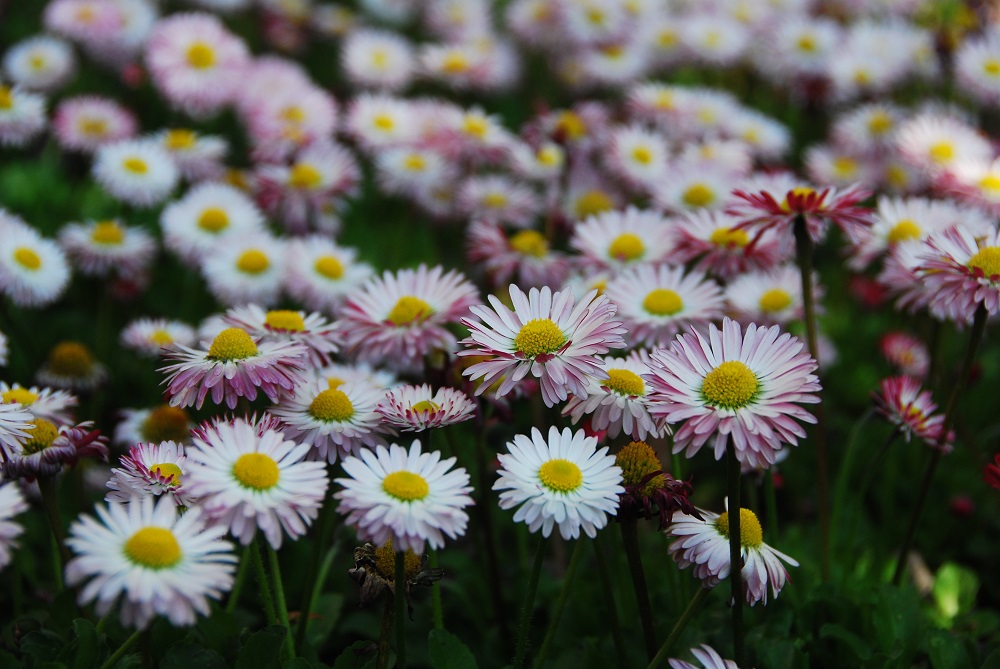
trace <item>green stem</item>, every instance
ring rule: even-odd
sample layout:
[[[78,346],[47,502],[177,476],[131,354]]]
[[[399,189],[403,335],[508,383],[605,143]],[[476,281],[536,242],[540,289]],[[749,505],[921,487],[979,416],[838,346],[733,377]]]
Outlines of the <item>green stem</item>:
[[[433,624],[435,629],[444,630],[443,610],[440,586],[439,581],[434,581],[432,585],[432,590]],[[439,565],[437,549],[431,548],[429,551],[429,566],[436,569]]]
[[[605,603],[605,616],[611,628],[611,632],[618,659],[618,666],[622,667],[629,666],[627,661],[628,655],[627,650],[622,633],[616,606],[613,587],[608,562],[598,538],[594,538],[593,543],[598,566],[598,571]]]
[[[376,669],[387,669],[388,665],[391,645],[391,636],[394,613],[393,598],[387,592],[384,597],[384,602],[376,660]]]
[[[278,557],[274,548],[268,543],[269,565],[275,593],[275,605],[279,620],[286,630],[286,634],[284,647],[289,659],[295,659],[295,651],[292,639],[292,632],[290,627],[285,596]]]
[[[891,446],[896,440],[900,433],[897,429],[893,429],[888,437],[879,448],[866,465],[866,474],[858,491],[857,498],[858,502],[863,504],[866,495],[882,462]]]
[[[248,548],[250,552],[251,560],[259,588],[260,595],[263,602],[268,624],[280,624],[276,615],[269,584],[264,567],[259,542],[259,537],[255,537],[252,543]]]
[[[517,634],[516,653],[513,665],[514,669],[522,669],[525,663],[528,640],[530,633],[530,621],[534,606],[534,602],[544,557],[545,539],[540,537],[534,560],[531,574],[521,612]]]
[[[727,446],[728,522],[729,526],[731,603],[733,643],[734,647],[734,659],[739,669],[746,669],[744,643],[742,576],[741,533],[741,467],[737,458],[734,443],[730,439]]]
[[[813,358],[819,363],[817,325],[817,314],[813,285],[812,264],[814,245],[808,231],[805,216],[799,213],[794,222],[794,234],[796,245],[796,258],[801,277],[803,305],[808,347]],[[830,567],[829,544],[829,484],[827,466],[826,426],[823,403],[819,402],[813,406],[813,413],[816,419],[814,432],[817,462],[817,489],[821,539],[822,572],[823,580],[829,580]]]
[[[959,396],[968,381],[978,348],[985,332],[988,313],[981,302],[976,311],[968,345],[959,375],[951,391],[945,410],[940,441],[932,446],[932,453],[922,481],[919,493],[897,561],[892,581],[895,586],[900,583],[908,555],[912,546],[917,526],[919,523],[944,446],[954,421]]]
[[[574,577],[583,551],[583,541],[578,539],[575,546],[566,572],[564,576],[562,587],[550,620],[548,628],[534,665],[540,669],[545,666],[545,659],[557,629],[569,595]]]
[[[854,463],[858,451],[857,446],[861,434],[867,423],[874,414],[874,408],[869,407],[853,425],[849,434],[844,456],[842,460],[838,471],[833,500],[832,523],[835,532],[839,533],[841,529],[840,517],[845,507],[845,497],[849,487],[853,487],[854,480],[853,475]]]
[[[653,617],[644,570],[642,564],[638,541],[637,522],[634,518],[620,520],[620,524],[624,547],[634,592],[636,598],[647,656],[647,660],[652,660],[656,653],[657,648],[655,630],[653,623]]]
[[[646,669],[655,669],[661,665],[667,659],[673,645],[682,632],[703,603],[710,591],[711,590],[700,586],[690,602],[675,624],[666,640],[660,648],[658,652]]]
[[[319,531],[314,541],[303,594],[303,600],[300,607],[300,616],[297,624],[295,646],[301,653],[304,646],[313,605],[321,589],[323,579],[317,578],[322,563],[321,558],[323,548],[331,535],[337,514],[335,512],[332,499],[328,499],[320,511],[320,516],[318,521]]]
[[[406,607],[406,583],[405,560],[405,551],[397,551],[395,555],[395,568],[394,583],[395,589],[394,598],[395,602],[396,650],[396,669],[406,669],[406,642],[405,629]]]
[[[496,542],[496,534],[492,517],[493,501],[491,492],[492,487],[489,475],[489,456],[485,442],[485,426],[475,440],[476,448],[479,499],[473,508],[482,527],[482,537],[485,543],[485,560],[488,571],[487,579],[492,600],[494,613],[501,639],[505,640],[510,638],[507,614],[503,596],[501,572],[498,560],[499,553]]]
[[[56,475],[44,476],[37,479],[38,487],[41,495],[42,505],[49,523],[52,534],[53,544],[53,564],[57,589],[61,591],[63,587],[63,571],[71,556],[65,544],[65,536],[58,501],[58,489]]]
[[[245,548],[241,557],[234,585],[226,605],[225,611],[230,614],[234,612],[238,602],[246,577],[247,572],[251,561],[250,554],[251,547]]]
[[[143,630],[137,630],[115,651],[101,667],[100,669],[110,669],[116,665],[135,644],[143,634]]]

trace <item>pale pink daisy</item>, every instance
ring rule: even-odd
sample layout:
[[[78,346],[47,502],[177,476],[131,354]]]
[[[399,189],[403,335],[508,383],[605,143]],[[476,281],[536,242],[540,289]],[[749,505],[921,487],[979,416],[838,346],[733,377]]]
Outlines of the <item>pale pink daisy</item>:
[[[603,381],[591,378],[586,395],[571,397],[562,410],[563,416],[570,416],[575,425],[584,415],[590,415],[590,426],[593,431],[607,431],[607,436],[613,440],[623,433],[635,440],[646,440],[648,436],[655,438],[668,431],[655,424],[650,414],[646,397],[649,390],[642,376],[649,373],[648,356],[644,351],[635,351],[625,358],[604,357],[601,362],[608,379]]]
[[[462,372],[473,381],[482,378],[477,395],[503,377],[496,391],[496,398],[504,396],[529,374],[539,379],[544,403],[550,407],[567,398],[569,393],[585,395],[590,376],[604,377],[598,355],[606,354],[610,349],[625,347],[625,329],[620,321],[614,319],[617,307],[604,296],[591,291],[576,304],[570,289],[553,293],[549,287],[531,288],[527,294],[512,283],[509,290],[513,311],[492,295],[488,297],[492,310],[481,304],[470,308],[475,318],[466,318],[461,321],[470,329],[470,337],[461,342],[468,348],[457,355],[484,355],[489,359],[470,366]]]
[[[520,230],[508,235],[500,226],[484,221],[476,221],[468,227],[467,236],[468,259],[473,266],[481,267],[492,285],[506,285],[513,282],[526,287],[561,286],[569,274],[570,266],[569,259],[560,252],[550,250],[548,242],[539,231],[531,229]]]
[[[346,297],[369,279],[373,273],[371,265],[358,259],[357,249],[339,246],[326,236],[315,235],[303,238],[296,238],[289,241],[287,246],[285,286],[289,295],[309,308],[327,313],[336,313]]]
[[[121,467],[112,469],[110,478],[107,482],[108,492],[105,497],[106,502],[127,502],[142,496],[158,496],[163,495],[172,499],[177,506],[191,507],[195,499],[187,495],[184,478],[186,471],[186,458],[183,446],[170,440],[158,443],[139,443],[131,445],[127,454],[122,456],[120,460]]]
[[[287,439],[285,434],[277,429],[275,420],[267,415],[263,420],[221,419],[203,425],[195,431],[194,446],[187,451],[188,469],[186,485],[190,495],[198,499],[198,505],[214,523],[227,528],[244,545],[249,545],[259,528],[273,549],[280,548],[285,533],[294,540],[304,535],[322,505],[329,483],[323,462],[303,461],[311,446]]]
[[[396,386],[387,392],[376,408],[386,424],[396,427],[405,432],[417,432],[463,422],[472,418],[476,410],[476,406],[466,394],[453,388],[443,387],[433,390],[429,384]]]
[[[254,143],[253,154],[256,158],[273,162],[282,160],[290,155],[315,143],[324,144],[331,141],[338,122],[338,109],[335,101],[326,91],[309,82],[293,85],[283,82],[279,86],[256,99],[253,105],[243,109],[248,132]]]
[[[879,347],[881,352],[888,362],[902,374],[917,378],[922,378],[926,376],[929,366],[929,354],[926,346],[919,339],[903,332],[896,331],[887,333],[880,338]]]
[[[138,130],[138,122],[134,114],[128,109],[111,99],[95,96],[79,96],[62,100],[55,109],[52,122],[56,139],[63,148],[70,150],[91,153],[106,144],[134,137]]]
[[[750,271],[770,269],[787,255],[787,246],[775,230],[766,230],[752,239],[746,230],[738,227],[739,220],[719,210],[693,212],[677,220],[671,228],[672,249],[668,256],[669,261],[676,264],[687,264],[696,261],[694,268],[725,280],[728,280]]]
[[[163,353],[163,349],[173,344],[192,346],[197,340],[195,329],[180,321],[162,318],[139,318],[129,323],[122,331],[120,337],[121,345],[145,357],[157,358]]]
[[[34,386],[25,387],[17,383],[9,384],[5,381],[0,381],[0,404],[18,404],[36,418],[43,418],[52,422],[57,426],[69,425],[73,423],[72,414],[73,409],[78,405],[79,398],[65,390]],[[2,440],[0,440],[0,448],[2,448]]]
[[[464,180],[458,188],[456,195],[456,203],[462,215],[474,220],[479,220],[496,224],[505,223],[522,228],[530,227],[542,210],[542,203],[534,189],[527,185],[502,175],[472,176]]]
[[[127,226],[117,219],[91,220],[84,223],[69,223],[60,230],[58,240],[65,253],[83,275],[103,277],[111,275],[126,278],[138,277],[147,272],[156,255],[158,248],[155,238],[143,228],[136,226]]]
[[[639,209],[629,206],[625,211],[608,211],[586,219],[574,226],[569,246],[581,254],[579,262],[587,270],[617,272],[638,264],[655,264],[664,262],[672,248],[671,233],[674,223],[659,212]]]
[[[776,453],[787,443],[793,445],[806,434],[796,420],[813,423],[816,419],[801,407],[800,403],[818,403],[820,386],[814,372],[817,366],[815,360],[803,351],[803,343],[776,326],[765,328],[750,324],[744,333],[739,323],[726,317],[721,330],[710,324],[707,339],[699,330],[679,336],[670,348],[653,350],[649,375],[651,415],[668,424],[682,423],[674,436],[673,452],[691,457],[710,440],[716,459],[721,459],[731,439],[738,461],[765,468],[774,462]]]
[[[179,361],[158,370],[166,373],[166,393],[172,406],[179,407],[195,406],[199,409],[210,392],[213,404],[225,404],[231,409],[235,408],[240,397],[253,401],[260,390],[274,403],[304,381],[301,373],[304,368],[307,351],[303,345],[287,341],[257,342],[246,331],[239,328],[227,328],[218,334],[207,349],[196,349],[177,344],[172,345],[164,358]]]
[[[333,324],[320,314],[315,312],[308,313],[294,310],[265,310],[255,303],[243,306],[230,308],[223,317],[227,324],[243,329],[262,343],[273,341],[284,341],[300,343],[308,349],[307,360],[311,366],[322,366],[329,363],[331,355],[339,351],[339,337]]]
[[[895,376],[884,379],[880,382],[880,391],[872,393],[876,408],[904,437],[908,443],[914,436],[923,441],[929,446],[949,451],[955,438],[954,431],[944,434],[944,414],[933,415],[937,408],[930,390],[922,390],[919,380],[908,376]]]
[[[1000,310],[1000,231],[992,230],[983,236],[978,236],[963,225],[957,225],[931,236],[924,242],[920,255],[921,263],[916,270],[928,297],[928,310],[938,318],[952,320],[958,323],[971,323],[976,310],[981,306],[992,316]]]

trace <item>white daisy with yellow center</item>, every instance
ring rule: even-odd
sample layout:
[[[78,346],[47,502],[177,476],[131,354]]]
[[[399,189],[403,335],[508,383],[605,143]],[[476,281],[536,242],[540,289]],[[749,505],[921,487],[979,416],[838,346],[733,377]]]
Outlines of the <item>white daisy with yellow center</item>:
[[[52,303],[62,294],[70,279],[70,269],[63,251],[51,240],[43,238],[25,223],[4,225],[0,237],[0,292],[8,296],[15,305],[27,307],[39,307]]]
[[[285,268],[285,241],[264,233],[237,238],[229,236],[215,244],[213,253],[209,253],[204,259],[202,268],[209,290],[220,302],[230,305],[253,303],[269,306],[277,302],[280,296]]]
[[[104,145],[97,150],[92,170],[94,177],[109,194],[125,203],[140,207],[151,207],[165,200],[176,187],[180,177],[180,173],[172,157],[155,139],[124,140]]]
[[[649,373],[648,356],[644,351],[637,351],[624,358],[606,357],[602,359],[603,367],[608,377],[604,380],[591,379],[585,396],[572,396],[562,410],[563,416],[571,416],[575,425],[584,415],[590,415],[590,427],[596,431],[607,430],[608,438],[614,438],[623,433],[635,440],[643,441],[650,437],[655,438],[669,432],[669,428],[657,426],[649,413],[646,398],[648,389],[642,375]]]

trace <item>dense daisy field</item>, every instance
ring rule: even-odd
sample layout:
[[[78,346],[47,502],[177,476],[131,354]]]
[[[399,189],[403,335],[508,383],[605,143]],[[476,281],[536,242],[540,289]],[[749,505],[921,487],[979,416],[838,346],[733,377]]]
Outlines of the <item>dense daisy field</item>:
[[[214,669],[561,667],[1000,669],[1000,423],[998,419],[1000,276],[1000,15],[993,3],[945,0],[0,0],[0,667]]]

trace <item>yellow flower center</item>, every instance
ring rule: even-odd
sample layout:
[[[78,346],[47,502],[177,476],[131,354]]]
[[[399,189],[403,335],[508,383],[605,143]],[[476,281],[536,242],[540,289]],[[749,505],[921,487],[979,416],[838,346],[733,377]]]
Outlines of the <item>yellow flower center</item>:
[[[608,249],[609,256],[623,262],[633,261],[642,258],[645,253],[645,247],[641,238],[637,235],[633,233],[622,233],[612,241]]]
[[[540,149],[536,155],[536,159],[539,164],[550,167],[558,165],[562,162],[562,152],[557,148],[553,146],[547,146]]]
[[[421,171],[426,170],[427,162],[422,155],[415,153],[411,153],[406,156],[403,161],[403,165],[407,170],[414,171]]]
[[[814,37],[810,35],[801,35],[797,41],[797,46],[800,51],[811,53],[815,51],[817,47]]]
[[[26,247],[18,247],[14,252],[13,256],[15,261],[24,268],[33,271],[38,270],[41,266],[42,262],[41,258],[33,249]]]
[[[24,406],[29,406],[38,399],[38,395],[22,387],[15,387],[1,393],[0,398],[5,404],[18,403]]]
[[[440,405],[430,400],[422,400],[412,405],[412,410],[416,412],[427,412],[432,415],[440,410]]]
[[[512,249],[523,255],[538,257],[544,257],[548,252],[549,248],[545,237],[538,232],[533,230],[524,230],[517,233],[510,238],[510,245]]]
[[[374,551],[374,557],[375,569],[383,580],[394,583],[395,577],[395,553],[391,539],[387,543]],[[420,572],[422,565],[422,558],[409,548],[404,553],[405,577],[408,582]]]
[[[215,53],[211,46],[201,41],[192,44],[187,51],[187,60],[189,65],[197,69],[206,69],[212,66],[215,62]]]
[[[182,553],[179,543],[171,530],[159,527],[144,527],[133,534],[124,545],[124,552],[127,558],[135,564],[153,570],[158,570],[175,566],[182,558]]]
[[[172,344],[174,340],[172,336],[164,329],[158,329],[149,334],[148,341],[151,343],[156,344],[162,347]]]
[[[341,422],[350,419],[354,414],[354,407],[347,394],[333,386],[328,378],[328,389],[320,392],[309,405],[308,412],[312,417],[325,422]]]
[[[342,278],[344,271],[342,263],[335,257],[331,255],[320,256],[315,262],[314,268],[316,272],[326,278],[335,280]]]
[[[895,244],[907,241],[920,239],[922,233],[921,229],[917,223],[910,219],[905,219],[898,222],[890,231],[887,236],[887,239],[890,244]]]
[[[291,105],[282,109],[279,114],[280,118],[293,124],[302,123],[306,118],[306,114],[302,107],[295,105]]]
[[[56,375],[68,377],[86,377],[91,373],[94,363],[93,355],[87,347],[80,342],[72,341],[65,341],[56,345],[49,354],[48,363],[50,371]]]
[[[704,184],[700,183],[695,183],[687,188],[681,197],[683,201],[688,207],[697,208],[705,207],[713,203],[716,199],[715,193],[711,188]]]
[[[466,72],[469,67],[469,62],[465,55],[460,52],[452,51],[447,54],[443,59],[441,65],[441,70],[446,73],[451,74],[460,74]]]
[[[530,357],[554,352],[560,349],[566,342],[566,337],[555,322],[550,319],[533,319],[521,327],[514,341],[515,349]]]
[[[909,175],[906,169],[900,165],[896,164],[890,164],[885,170],[885,178],[889,184],[897,188],[903,188],[909,183],[910,179]]]
[[[250,274],[259,274],[265,271],[271,266],[267,255],[259,249],[250,249],[243,252],[237,260],[236,266],[241,271]]]
[[[548,488],[556,492],[567,493],[577,489],[583,482],[582,472],[576,464],[565,459],[551,459],[540,466],[538,474],[540,481]]]
[[[269,490],[278,484],[280,477],[280,470],[275,460],[267,454],[254,452],[241,455],[233,465],[232,473],[239,483],[245,487],[260,491]]]
[[[267,312],[265,319],[265,325],[278,330],[293,331],[300,332],[305,330],[305,325],[303,317],[300,312],[288,310],[274,310]]]
[[[847,179],[856,174],[858,166],[857,162],[853,159],[847,156],[837,156],[832,162],[833,170],[836,176],[843,179]]]
[[[989,75],[994,77],[1000,75],[1000,60],[991,58],[984,61],[983,66],[983,71]]]
[[[139,432],[143,441],[158,443],[165,441],[174,441],[180,443],[187,441],[190,436],[189,428],[190,422],[187,412],[183,409],[166,405],[161,405],[152,409],[140,427]]]
[[[645,477],[654,472],[662,470],[662,465],[654,450],[645,442],[640,441],[630,443],[622,448],[616,456],[615,464],[622,469],[623,483],[628,486],[639,485]],[[665,476],[661,474],[650,479],[641,490],[641,494],[648,496],[664,485],[665,481]]]
[[[132,156],[124,160],[122,164],[125,170],[131,173],[141,175],[148,173],[148,166],[145,161],[138,157]]]
[[[383,481],[383,490],[389,495],[401,501],[410,502],[423,499],[429,495],[429,485],[423,476],[407,471],[397,471],[387,475]]]
[[[214,339],[210,347],[207,357],[211,360],[226,362],[236,360],[241,360],[255,356],[258,352],[257,346],[248,333],[244,329],[234,327],[222,330]]]
[[[96,118],[81,118],[77,124],[77,128],[80,133],[84,135],[96,137],[102,137],[107,133],[108,125],[104,119]]]
[[[8,110],[12,108],[14,103],[13,91],[10,87],[0,84],[0,109]]]
[[[989,174],[979,180],[978,185],[983,191],[987,191],[993,194],[1000,193],[1000,175],[993,173],[995,174]]]
[[[296,188],[303,189],[311,189],[317,187],[320,183],[322,179],[322,174],[313,166],[307,163],[297,163],[291,168],[288,179],[289,185]]]
[[[493,192],[485,195],[482,199],[482,204],[486,207],[492,209],[498,209],[507,205],[508,201],[507,197],[503,193]]]
[[[656,316],[670,316],[680,312],[684,307],[684,303],[680,295],[676,292],[670,289],[666,289],[659,288],[651,291],[646,297],[643,302],[644,309],[649,313]]]
[[[387,114],[377,114],[372,120],[373,125],[380,130],[392,130],[395,126],[395,120]]]
[[[706,403],[715,407],[733,410],[745,407],[753,401],[759,389],[759,383],[756,376],[748,366],[742,362],[736,360],[723,362],[706,375],[702,385],[701,393]]]
[[[91,236],[92,241],[98,244],[111,245],[118,245],[122,243],[124,238],[124,232],[122,228],[116,221],[110,220],[96,223],[93,229]]]
[[[157,463],[149,468],[150,473],[154,475],[166,477],[171,485],[179,485],[181,482],[182,472],[179,466],[174,463]]]
[[[671,49],[677,46],[679,42],[679,37],[678,32],[670,28],[660,30],[657,36],[657,44],[662,48],[667,49]],[[673,101],[672,97],[665,93],[657,97],[655,105],[662,109],[672,109],[673,105]]]
[[[587,191],[578,197],[575,203],[574,209],[578,219],[583,219],[613,209],[614,203],[610,196],[601,190],[594,189]]]
[[[931,146],[928,151],[928,154],[931,160],[936,163],[945,163],[951,161],[954,157],[955,152],[953,144],[947,141],[941,141]]]
[[[646,147],[640,147],[633,148],[632,155],[633,159],[637,162],[644,165],[649,165],[653,159],[653,154],[651,150]]]
[[[563,111],[558,117],[555,125],[555,129],[557,133],[570,140],[577,140],[587,136],[587,126],[581,117],[576,113],[569,111]]]
[[[994,246],[988,246],[981,249],[968,260],[967,267],[970,269],[980,269],[986,277],[991,277],[1000,275],[1000,247]]]
[[[372,64],[377,68],[381,69],[385,69],[388,64],[389,60],[388,54],[383,50],[377,49],[371,53]]]
[[[728,248],[744,248],[748,245],[750,240],[748,235],[743,229],[725,228],[718,228],[712,232],[708,240],[716,246]]]
[[[209,207],[202,211],[197,222],[198,227],[207,232],[216,234],[227,228],[230,222],[227,212],[223,209],[218,207]]]
[[[884,135],[892,129],[893,125],[893,119],[887,112],[879,110],[872,113],[868,120],[868,129],[871,134],[877,136]]]
[[[171,151],[179,151],[191,149],[197,143],[197,136],[194,131],[187,129],[172,129],[167,132],[165,136],[164,143],[166,148]]]
[[[643,395],[645,391],[645,387],[643,379],[632,371],[624,369],[608,369],[609,378],[605,385],[613,391],[624,396],[639,396]]]
[[[29,423],[30,426],[24,430],[29,436],[22,444],[23,451],[25,455],[32,455],[40,452],[49,447],[58,436],[58,428],[51,422],[45,419],[37,418]]]
[[[407,325],[424,320],[433,314],[434,310],[428,303],[421,299],[411,295],[400,297],[386,318],[396,326],[402,326]]]
[[[740,542],[743,548],[757,548],[763,544],[763,534],[761,525],[755,514],[751,510],[744,508],[740,508]],[[723,537],[729,538],[729,512],[723,512],[718,518],[715,523],[716,528]]]
[[[788,292],[780,288],[772,288],[764,293],[759,300],[759,306],[761,310],[766,313],[774,313],[779,312],[787,308],[792,302],[792,297]]]

